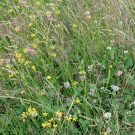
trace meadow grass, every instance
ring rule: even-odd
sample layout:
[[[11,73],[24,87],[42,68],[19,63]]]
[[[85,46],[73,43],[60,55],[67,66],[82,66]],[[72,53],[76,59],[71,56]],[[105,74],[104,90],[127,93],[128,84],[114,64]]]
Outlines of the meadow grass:
[[[0,86],[0,134],[5,135],[92,135],[135,135],[135,72],[134,68],[135,48],[135,5],[134,0],[46,0],[1,0],[0,3]]]

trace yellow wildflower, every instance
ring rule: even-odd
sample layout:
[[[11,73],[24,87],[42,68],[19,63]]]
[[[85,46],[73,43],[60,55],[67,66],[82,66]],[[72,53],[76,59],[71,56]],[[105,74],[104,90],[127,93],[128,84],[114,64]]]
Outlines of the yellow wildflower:
[[[33,24],[34,23],[29,23],[28,25],[30,28]]]
[[[36,71],[36,68],[33,64],[31,67],[32,70]]]
[[[71,25],[76,28],[78,26],[75,24]]]
[[[47,127],[51,127],[51,123],[49,122],[45,122],[40,125],[44,128]]]
[[[56,53],[50,53],[51,56],[55,58],[56,58]]]
[[[73,121],[77,121],[77,117],[75,117],[74,116]]]
[[[110,131],[106,131],[105,133],[104,131],[104,135],[110,135]]]
[[[48,116],[48,113],[44,112],[42,115],[45,117]]]
[[[83,70],[82,70],[78,72],[80,73],[78,74],[83,75],[87,73]]]
[[[49,11],[47,11],[46,14],[48,16],[50,16],[52,13]]]
[[[13,74],[9,74],[8,77],[11,78],[15,75]]]
[[[20,9],[20,6],[18,4],[17,8]]]
[[[57,124],[53,124],[53,127],[56,128],[57,126]]]
[[[51,122],[55,119],[51,118],[51,119],[47,121]]]
[[[28,51],[28,48],[24,48],[23,51],[24,53],[28,53],[29,49]]]
[[[31,64],[31,61],[27,61],[29,60],[25,61],[24,65],[26,66],[27,65]]]
[[[24,122],[27,117],[27,112],[24,112],[20,115],[22,116],[22,119]]]
[[[79,98],[76,98],[75,102],[78,104],[80,104],[80,102]]]
[[[53,45],[50,46],[51,49],[55,49],[55,46]]]
[[[16,26],[15,29],[16,32],[19,32],[20,31],[20,27],[18,26]]]
[[[67,115],[69,116],[65,116],[67,117],[65,118],[67,121],[71,121],[72,120],[72,116],[71,115]]]
[[[33,48],[37,48],[37,44],[32,44]]]
[[[57,14],[55,15],[60,15],[61,12],[58,10],[54,12]]]
[[[18,58],[18,59],[22,57],[22,54],[20,53],[16,53],[16,58]]]
[[[18,0],[19,3],[22,3],[24,1],[22,0]]]
[[[23,95],[25,92],[24,90],[23,90],[19,93]]]
[[[8,10],[9,13],[12,13],[13,11],[13,9]]]
[[[51,76],[47,76],[47,79],[50,80],[51,80]]]
[[[32,117],[36,117],[38,114],[36,109],[31,107],[29,107],[28,110],[28,114],[32,116]]]
[[[19,58],[18,61],[20,63],[24,63],[24,58]]]
[[[73,81],[72,83],[75,87],[76,85],[77,87],[78,83],[77,81]]]
[[[9,64],[8,63],[5,67],[8,69],[11,69],[12,66]]]
[[[54,7],[52,7],[52,10],[55,11],[57,9]]]
[[[36,4],[37,6],[41,5],[41,3],[37,1]]]
[[[109,65],[110,70],[112,67],[112,65]]]
[[[91,16],[90,15],[85,18],[90,19],[91,19]]]
[[[60,28],[61,26],[59,23],[55,25],[56,28]]]
[[[33,33],[32,32],[31,37],[35,37],[37,35]]]

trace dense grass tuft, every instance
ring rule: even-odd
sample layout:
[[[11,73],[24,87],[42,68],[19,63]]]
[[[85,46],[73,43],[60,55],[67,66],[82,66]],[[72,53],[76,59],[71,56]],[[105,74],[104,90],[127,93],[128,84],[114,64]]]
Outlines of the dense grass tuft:
[[[1,0],[0,3],[0,86],[0,134],[5,135],[92,135],[135,135],[135,72],[134,68],[135,48],[135,4],[133,0],[58,0]]]

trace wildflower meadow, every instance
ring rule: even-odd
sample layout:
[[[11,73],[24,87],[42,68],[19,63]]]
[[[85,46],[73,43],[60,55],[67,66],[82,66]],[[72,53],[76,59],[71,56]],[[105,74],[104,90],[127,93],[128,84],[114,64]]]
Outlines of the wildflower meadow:
[[[134,65],[135,59],[135,0],[0,0],[0,135],[135,135],[135,69]]]

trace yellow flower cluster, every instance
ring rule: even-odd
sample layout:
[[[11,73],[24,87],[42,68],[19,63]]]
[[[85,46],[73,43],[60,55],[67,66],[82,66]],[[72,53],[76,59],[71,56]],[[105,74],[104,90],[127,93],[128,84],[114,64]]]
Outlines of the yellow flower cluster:
[[[17,75],[17,72],[13,72],[7,76],[10,78],[12,78],[16,73]]]
[[[28,60],[27,59],[24,63],[25,66],[32,64],[30,63],[32,62]]]
[[[69,116],[65,116],[67,117],[65,118],[67,121],[71,121],[72,120],[72,116],[71,115],[67,115]]]
[[[78,83],[77,81],[73,81],[72,83],[75,87],[76,85],[77,87]]]
[[[9,64],[8,63],[5,67],[5,68],[10,69],[11,69],[12,66]]]
[[[32,70],[36,71],[36,66],[32,65],[31,68]]]
[[[77,121],[77,117],[72,117],[71,113],[70,115],[69,115],[64,118],[68,121],[74,120],[72,121]]]
[[[85,75],[87,73],[83,70],[82,70],[80,71],[79,72],[80,75]]]
[[[53,118],[51,118],[51,119],[47,121],[42,123],[41,125],[43,128],[47,127],[51,128],[51,125],[53,124],[51,124],[53,120]]]
[[[111,132],[108,131],[104,132],[104,135],[110,135],[110,133]]]
[[[51,80],[52,77],[51,76],[47,76],[47,79],[50,80]]]
[[[25,123],[25,119],[27,119],[27,112],[23,112],[21,115],[22,117],[22,119]]]
[[[44,112],[42,115],[45,117],[48,116],[48,113]]]
[[[20,27],[18,26],[16,26],[15,29],[16,32],[19,32],[20,31]]]
[[[16,55],[15,55],[17,59],[18,59],[22,58],[22,54],[20,53],[16,53]]]
[[[31,107],[31,105],[28,109],[28,111],[27,111],[29,115],[33,116],[31,117],[36,117],[38,114],[36,109]]]
[[[75,104],[80,104],[80,99],[78,98],[76,98],[75,102],[77,103]]]
[[[27,111],[22,113],[21,115],[21,119],[25,122],[25,120],[26,120],[28,116],[34,117],[38,116],[38,114],[36,108],[32,108],[31,105],[27,110]],[[24,92],[26,91],[21,91]]]
[[[44,128],[47,127],[51,127],[51,123],[49,122],[44,122],[44,124],[43,122],[41,126]]]

